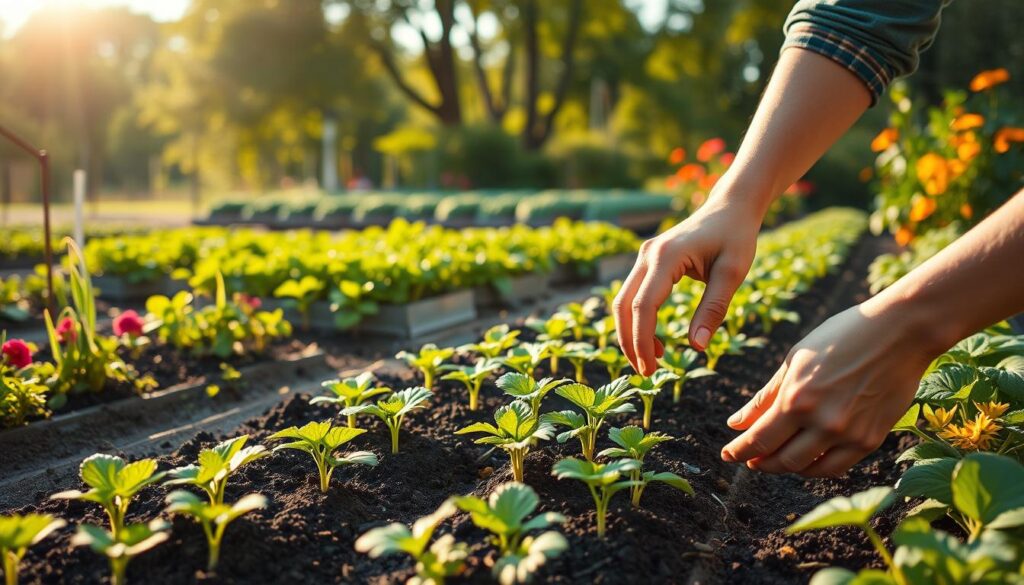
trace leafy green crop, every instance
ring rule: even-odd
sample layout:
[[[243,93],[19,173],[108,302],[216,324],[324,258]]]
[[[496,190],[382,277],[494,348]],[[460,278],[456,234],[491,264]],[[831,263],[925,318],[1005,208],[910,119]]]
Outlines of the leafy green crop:
[[[492,327],[485,332],[481,341],[477,343],[464,345],[458,348],[459,351],[476,353],[482,357],[489,359],[493,359],[503,355],[507,350],[515,346],[518,342],[519,330],[511,330],[509,324],[501,324]]]
[[[0,555],[2,559],[6,585],[17,585],[20,562],[29,548],[42,540],[55,531],[65,526],[65,522],[50,515],[42,514],[28,514],[24,515],[0,516]]]
[[[593,460],[598,432],[605,419],[610,415],[629,413],[635,412],[635,407],[629,402],[636,392],[630,385],[627,377],[620,377],[596,390],[583,384],[567,384],[556,389],[555,393],[577,406],[581,412],[570,410],[548,413],[541,416],[542,421],[557,426],[565,426],[570,430],[560,433],[557,437],[559,444],[575,437],[580,441],[583,456],[588,462]]]
[[[557,462],[552,469],[552,474],[559,479],[567,478],[580,480],[586,484],[594,500],[596,508],[597,532],[599,536],[604,536],[606,529],[606,520],[609,502],[613,496],[621,490],[637,486],[639,482],[623,477],[628,474],[640,469],[640,462],[629,459],[619,459],[606,464],[595,463],[570,457]]]
[[[312,303],[319,299],[327,283],[311,275],[306,275],[298,279],[290,279],[280,284],[273,292],[274,297],[290,299],[301,316],[304,331],[310,328],[310,310]]]
[[[610,315],[593,321],[590,326],[585,329],[585,335],[589,336],[597,340],[597,350],[603,350],[607,347],[609,342],[616,334],[617,328],[614,316]],[[610,307],[613,305],[609,304],[606,306]]]
[[[676,375],[677,379],[673,383],[673,402],[678,403],[681,399],[681,395],[685,380],[717,374],[712,369],[701,367],[694,367],[699,357],[698,353],[690,348],[684,348],[676,349],[666,348],[663,356],[659,361],[661,366]]]
[[[335,313],[335,325],[341,329],[350,329],[356,327],[368,316],[376,315],[379,311],[379,304],[369,298],[375,286],[373,282],[358,282],[350,280],[342,280],[338,283],[338,287],[330,292],[329,297],[331,310]]]
[[[205,501],[194,494],[185,490],[176,490],[167,495],[168,513],[190,516],[200,523],[208,542],[208,558],[207,569],[213,572],[219,561],[221,546],[226,528],[233,521],[250,512],[266,507],[268,498],[259,494],[247,494],[233,504]]]
[[[40,381],[39,377],[34,375],[39,368],[30,366],[21,372],[9,371],[4,365],[0,364],[0,428],[8,428],[21,426],[27,423],[29,419],[48,415],[47,402],[47,395],[51,389]]]
[[[347,465],[358,464],[376,466],[378,462],[376,455],[367,451],[359,451],[336,457],[334,452],[343,445],[367,431],[348,427],[333,427],[329,421],[308,423],[302,427],[289,427],[270,436],[267,440],[293,440],[278,446],[273,450],[291,449],[305,452],[311,455],[319,473],[321,492],[327,493],[331,476],[336,468]]]
[[[540,342],[534,343],[528,342],[524,342],[515,347],[510,349],[501,361],[506,366],[529,377],[533,377],[537,367],[546,359],[550,357],[550,342]]]
[[[610,428],[608,436],[618,447],[609,448],[599,452],[598,457],[625,458],[637,461],[641,466],[630,472],[630,479],[637,483],[631,489],[631,501],[634,506],[639,506],[643,491],[648,484],[655,481],[665,483],[690,495],[694,494],[693,489],[687,480],[671,472],[663,472],[643,471],[642,467],[646,454],[654,447],[662,442],[673,440],[671,436],[656,432],[646,433],[640,428],[633,425],[621,428]]]
[[[364,372],[358,376],[349,378],[324,381],[321,386],[333,393],[333,397],[322,396],[313,398],[309,403],[314,404],[327,403],[340,405],[344,407],[353,407],[361,405],[372,397],[392,392],[390,388],[382,387],[372,388],[375,378],[371,372]],[[348,427],[355,428],[356,424],[356,415],[351,413],[348,417]]]
[[[610,378],[615,379],[620,377],[624,369],[630,365],[628,360],[617,347],[607,347],[604,349],[592,354],[592,360],[596,361],[605,365]]]
[[[455,348],[439,348],[433,343],[423,345],[418,353],[414,354],[406,351],[402,351],[396,354],[396,358],[405,360],[409,365],[418,369],[424,374],[424,386],[428,389],[432,389],[434,378],[445,361],[451,358],[455,352]]]
[[[416,577],[408,581],[406,585],[443,585],[448,577],[459,575],[464,569],[465,560],[468,555],[468,548],[465,544],[456,542],[454,536],[447,534],[431,542],[435,531],[440,524],[455,513],[457,509],[451,500],[446,500],[436,511],[415,521],[411,528],[399,523],[395,523],[370,530],[358,538],[355,543],[355,549],[359,552],[368,554],[372,558],[399,553],[406,553],[416,561],[415,569]]]
[[[560,385],[570,382],[570,380],[562,379],[544,378],[538,381],[524,374],[517,372],[508,372],[497,379],[496,385],[508,395],[514,398],[527,401],[533,412],[539,413],[541,404],[545,396]]]
[[[51,499],[70,499],[94,502],[100,505],[108,516],[111,532],[114,538],[118,538],[124,528],[126,515],[132,499],[139,491],[160,481],[167,474],[157,471],[157,462],[153,459],[143,459],[129,463],[117,456],[102,454],[95,454],[83,460],[80,466],[80,476],[82,481],[91,488],[87,491],[71,490],[52,495]]]
[[[149,550],[168,539],[170,524],[162,520],[153,520],[147,523],[141,523],[126,525],[116,534],[97,526],[81,524],[71,542],[74,546],[88,546],[98,553],[108,557],[112,572],[111,585],[123,585],[126,581],[127,566],[131,559]]]
[[[574,366],[574,378],[576,382],[583,384],[587,383],[584,370],[586,364],[593,359],[595,351],[593,345],[585,342],[571,342],[565,345],[563,356]]]
[[[501,557],[493,567],[493,574],[501,585],[510,585],[529,582],[538,568],[549,559],[556,557],[569,546],[567,540],[557,531],[548,531],[536,536],[528,535],[533,531],[542,530],[554,524],[565,523],[565,517],[560,514],[549,512],[527,519],[539,506],[539,498],[533,489],[521,483],[510,482],[497,487],[486,500],[475,496],[455,497],[454,501],[457,507],[470,514],[474,525],[490,532]]]
[[[365,404],[346,408],[341,411],[346,416],[362,414],[370,414],[381,419],[390,431],[391,439],[391,450],[392,454],[398,453],[399,445],[399,432],[401,424],[405,416],[414,409],[426,407],[426,403],[434,394],[425,387],[414,387],[395,392],[371,405]]]
[[[565,339],[572,334],[570,327],[570,321],[557,313],[546,320],[532,318],[527,320],[526,325],[538,332],[537,341],[545,344],[552,374],[557,374],[560,356],[564,354]]]
[[[680,380],[677,375],[665,369],[658,369],[649,377],[643,376],[638,374],[629,377],[629,382],[640,398],[643,405],[643,429],[649,429],[651,421],[654,399],[660,393],[663,386],[669,382],[674,382]]]
[[[476,361],[473,366],[444,365],[439,369],[450,372],[441,377],[441,379],[461,382],[466,387],[469,394],[469,400],[470,410],[478,410],[479,396],[483,382],[495,371],[501,367],[501,363],[495,360],[481,358]]]
[[[514,481],[524,482],[524,460],[530,449],[536,442],[549,439],[554,429],[550,423],[542,421],[536,410],[532,409],[528,403],[521,400],[517,400],[496,410],[494,417],[495,424],[479,422],[457,430],[455,434],[484,433],[484,437],[477,439],[475,443],[497,446],[509,453]]]
[[[171,478],[164,485],[190,485],[203,489],[212,504],[223,504],[227,481],[243,466],[270,455],[263,445],[244,446],[249,437],[245,434],[233,439],[226,440],[213,447],[201,450],[198,456],[198,464],[183,466],[170,471]]]

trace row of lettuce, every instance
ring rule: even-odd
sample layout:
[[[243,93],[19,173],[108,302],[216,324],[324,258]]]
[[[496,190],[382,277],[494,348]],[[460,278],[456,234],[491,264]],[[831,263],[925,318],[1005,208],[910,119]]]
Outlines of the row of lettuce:
[[[324,382],[325,394],[312,402],[336,405],[343,424],[328,420],[282,429],[266,439],[278,446],[247,445],[249,436],[236,437],[199,452],[197,463],[162,472],[153,458],[130,462],[101,453],[84,460],[80,476],[90,490],[63,492],[52,497],[86,500],[104,507],[109,525],[80,525],[72,541],[109,557],[114,582],[123,584],[129,560],[167,540],[170,526],[163,518],[126,520],[131,500],[139,491],[159,483],[178,489],[166,495],[166,514],[188,516],[202,524],[208,543],[207,568],[216,567],[226,527],[235,519],[268,505],[268,496],[256,493],[225,502],[226,484],[247,464],[282,450],[297,450],[310,456],[323,492],[329,491],[334,470],[352,465],[376,465],[381,455],[368,450],[339,452],[366,431],[362,426],[367,417],[379,418],[390,434],[390,454],[399,453],[403,420],[414,410],[437,406],[434,390],[441,379],[465,386],[470,410],[480,411],[479,393],[492,385],[506,398],[487,418],[458,430],[457,434],[477,435],[476,443],[502,449],[509,457],[513,481],[496,487],[487,497],[454,496],[410,527],[395,523],[368,531],[355,541],[356,550],[370,555],[407,554],[415,559],[416,582],[440,583],[465,571],[469,547],[451,535],[434,537],[434,530],[458,511],[468,512],[473,523],[489,534],[498,551],[493,576],[502,584],[527,583],[546,561],[568,548],[568,540],[555,529],[567,519],[553,512],[532,516],[541,501],[527,482],[526,457],[544,441],[579,441],[579,455],[559,460],[550,471],[558,478],[581,481],[594,498],[596,535],[604,536],[614,494],[628,491],[632,506],[640,506],[645,488],[659,482],[692,496],[693,486],[678,473],[651,470],[644,457],[672,436],[653,429],[652,409],[670,393],[677,402],[686,379],[713,374],[719,357],[762,345],[763,339],[748,339],[742,330],[757,322],[767,334],[776,322],[798,320],[784,305],[842,263],[867,223],[863,213],[850,210],[828,210],[760,237],[757,256],[723,327],[709,345],[707,362],[703,366],[683,334],[703,285],[688,280],[678,285],[659,317],[659,331],[667,346],[660,369],[649,377],[625,374],[630,365],[612,342],[616,325],[607,312],[622,283],[598,290],[586,302],[565,304],[547,318],[527,321],[533,341],[523,341],[524,332],[502,325],[489,329],[478,342],[444,349],[431,344],[397,355],[422,374],[423,385],[398,391],[381,386],[370,373]],[[4,517],[9,534],[0,529],[0,547],[15,560],[7,571],[17,573],[17,562],[31,545],[64,526],[64,521],[49,515]],[[585,364],[597,362],[606,368],[609,382],[594,388],[585,377]],[[643,410],[642,425],[610,426],[613,420]],[[551,410],[545,400],[554,393],[573,406],[565,411]],[[614,447],[596,450],[603,435]],[[216,305],[227,303],[222,291]]]
[[[519,223],[536,224],[550,223],[557,217],[617,223],[621,217],[641,213],[669,213],[673,211],[673,197],[638,191],[616,190],[548,190],[544,191],[479,191],[452,193],[436,192],[363,192],[333,195],[320,192],[282,192],[258,197],[246,196],[225,199],[213,205],[208,218],[210,222],[296,223],[307,224],[352,224],[387,223],[393,218],[464,225],[487,225]]]

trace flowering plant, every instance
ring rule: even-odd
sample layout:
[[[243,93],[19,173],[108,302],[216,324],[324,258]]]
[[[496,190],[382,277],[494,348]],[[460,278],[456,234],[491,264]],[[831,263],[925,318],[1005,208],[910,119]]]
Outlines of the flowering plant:
[[[875,186],[877,193],[871,228],[877,234],[888,229],[900,245],[906,245],[919,234],[958,221],[972,224],[1003,203],[1024,184],[1024,149],[1018,144],[1024,142],[1024,115],[998,87],[1010,77],[1005,68],[980,72],[970,83],[970,93],[957,90],[946,91],[942,105],[924,110],[915,106],[904,87],[895,86],[890,94],[894,104],[890,127],[883,129],[871,143],[872,150],[877,153]]]

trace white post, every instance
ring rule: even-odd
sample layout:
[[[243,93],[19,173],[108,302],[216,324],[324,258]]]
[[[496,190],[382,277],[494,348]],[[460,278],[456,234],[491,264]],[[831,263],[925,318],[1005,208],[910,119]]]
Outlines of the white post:
[[[328,192],[334,192],[338,190],[338,178],[337,167],[338,159],[336,147],[337,145],[337,124],[333,115],[325,114],[323,122],[322,141],[322,173],[321,188]]]
[[[73,237],[76,243],[81,247],[85,245],[84,226],[84,207],[86,191],[86,171],[81,169],[76,169],[73,174],[74,219],[74,224]]]

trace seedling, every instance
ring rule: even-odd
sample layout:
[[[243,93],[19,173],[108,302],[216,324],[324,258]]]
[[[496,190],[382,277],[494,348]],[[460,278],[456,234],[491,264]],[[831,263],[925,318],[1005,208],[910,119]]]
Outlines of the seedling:
[[[603,350],[599,351],[592,355],[593,360],[605,365],[610,378],[614,380],[622,375],[623,370],[630,365],[628,360],[616,347],[608,347]]]
[[[572,342],[565,345],[564,357],[574,366],[574,377],[576,382],[583,384],[587,383],[584,370],[586,364],[592,360],[595,352],[594,348],[591,344],[583,342]]]
[[[312,275],[306,275],[298,280],[291,279],[280,284],[273,292],[275,297],[290,299],[301,316],[303,329],[308,330],[310,326],[310,310],[313,302],[322,297],[325,285],[324,281]]]
[[[494,415],[495,425],[488,423],[475,423],[458,430],[455,434],[484,433],[485,436],[476,440],[477,444],[495,445],[509,453],[514,481],[524,482],[524,461],[532,445],[538,441],[549,439],[554,429],[552,425],[541,420],[536,411],[531,408],[529,404],[521,400],[517,400],[509,404],[498,408]]]
[[[537,341],[546,344],[552,374],[558,373],[559,357],[564,353],[563,348],[565,344],[565,340],[571,333],[568,320],[556,314],[546,320],[536,319],[527,320],[527,326],[538,332]]]
[[[681,399],[681,394],[685,380],[717,374],[713,370],[703,367],[693,368],[699,357],[699,353],[691,348],[666,349],[664,355],[659,361],[660,365],[673,373],[678,377],[673,384],[673,402],[678,403]]]
[[[605,307],[610,309],[614,305],[614,300],[622,288],[623,280],[613,280],[607,287],[601,286],[591,288],[591,293],[598,296],[603,302]]]
[[[348,427],[333,427],[329,421],[323,422],[311,422],[301,427],[291,427],[271,435],[268,440],[286,440],[291,439],[295,441],[277,446],[275,452],[286,449],[292,449],[309,453],[315,462],[319,474],[321,491],[327,493],[330,479],[335,469],[346,465],[359,464],[376,466],[378,462],[376,455],[367,451],[357,451],[336,458],[334,453],[339,447],[367,431]]]
[[[431,391],[423,387],[412,387],[392,394],[374,404],[349,407],[341,411],[343,415],[371,414],[381,419],[390,431],[391,439],[392,454],[397,454],[399,447],[399,430],[405,415],[417,408],[423,408],[427,405],[424,403],[434,395]]]
[[[194,494],[185,490],[176,490],[167,495],[168,513],[190,516],[200,523],[208,542],[208,558],[207,569],[212,572],[218,564],[221,546],[226,528],[231,522],[252,511],[266,507],[268,498],[259,494],[251,494],[244,496],[232,505],[221,502],[215,503],[204,501]]]
[[[0,516],[0,553],[2,559],[6,585],[17,585],[18,579],[20,562],[29,548],[42,540],[55,531],[65,526],[65,522],[50,515],[38,514],[28,514],[26,515]]]
[[[125,517],[132,498],[144,488],[161,480],[166,474],[157,472],[157,462],[153,459],[144,459],[130,463],[119,457],[105,454],[95,454],[85,459],[80,466],[80,476],[83,482],[91,488],[86,492],[71,490],[52,495],[51,499],[71,499],[95,502],[103,508],[109,518],[111,535],[115,539],[119,539],[124,528]]]
[[[531,377],[533,377],[537,367],[547,358],[550,356],[550,342],[534,343],[525,342],[516,347],[509,350],[502,362],[506,366],[516,371]]]
[[[424,386],[428,389],[432,389],[434,379],[440,367],[450,358],[454,355],[455,348],[439,348],[433,343],[422,346],[418,353],[414,354],[406,351],[399,352],[396,356],[396,358],[405,360],[409,365],[418,369],[424,374]]]
[[[663,369],[658,369],[650,377],[639,375],[634,375],[629,377],[629,382],[639,396],[643,405],[643,427],[645,430],[650,428],[654,399],[660,393],[663,386],[669,382],[677,381],[680,378],[675,374]]]
[[[562,379],[544,378],[538,381],[524,374],[517,372],[510,372],[503,375],[496,381],[496,385],[511,397],[527,401],[534,413],[539,413],[541,404],[545,396],[551,391],[570,380]]]
[[[594,500],[597,513],[596,518],[598,536],[604,536],[606,528],[606,521],[608,506],[612,497],[621,490],[634,487],[639,483],[629,479],[623,479],[624,474],[628,474],[640,469],[640,462],[630,459],[619,459],[606,464],[595,463],[590,461],[585,461],[570,457],[557,462],[552,469],[552,474],[559,479],[571,478],[583,481],[587,486]]]
[[[470,352],[474,352],[485,358],[494,359],[502,355],[509,349],[515,346],[518,342],[519,330],[510,330],[509,324],[501,324],[490,328],[484,333],[483,338],[480,342],[473,344],[469,344],[459,347],[459,351]]]
[[[243,466],[269,455],[265,447],[261,445],[244,446],[249,436],[243,435],[223,442],[210,449],[203,449],[198,456],[198,465],[190,465],[174,469],[170,473],[171,479],[164,485],[191,485],[202,489],[207,495],[211,504],[223,504],[227,480]]]
[[[671,472],[663,472],[643,471],[642,467],[646,454],[655,446],[663,442],[673,440],[670,436],[657,432],[646,433],[637,426],[628,426],[621,428],[610,428],[608,434],[609,438],[618,446],[606,449],[599,453],[598,457],[625,458],[634,460],[640,463],[641,467],[629,473],[631,479],[638,483],[631,488],[631,502],[634,507],[638,507],[644,488],[650,483],[656,481],[663,482],[690,495],[694,494],[693,489],[687,480]]]
[[[91,525],[80,525],[71,543],[76,546],[88,546],[98,553],[108,557],[111,569],[111,585],[123,585],[126,581],[127,566],[131,559],[151,549],[169,538],[169,523],[162,520],[153,520],[148,523],[141,523],[124,526],[116,535],[100,527]]]
[[[580,441],[583,456],[589,461],[593,461],[598,431],[608,415],[636,412],[635,408],[629,401],[636,392],[630,387],[628,377],[621,377],[596,390],[583,384],[568,384],[555,390],[556,394],[568,400],[580,409],[582,413],[571,410],[543,414],[541,420],[557,426],[566,426],[569,430],[557,435],[558,442],[563,443],[574,437]]]
[[[501,367],[501,363],[494,360],[481,358],[476,361],[473,366],[462,366],[450,365],[442,366],[442,370],[450,371],[440,379],[458,381],[465,385],[469,394],[470,410],[477,410],[480,392],[483,383],[493,372]]]
[[[597,340],[597,349],[604,350],[608,345],[609,340],[614,336],[617,330],[614,316],[608,316],[595,321],[586,329],[585,333]]]
[[[416,578],[408,580],[407,585],[444,585],[446,578],[460,574],[464,569],[465,560],[468,554],[468,547],[463,543],[456,542],[453,536],[449,534],[440,537],[431,544],[434,532],[441,522],[453,515],[457,510],[452,500],[446,500],[434,513],[416,520],[411,529],[399,522],[370,530],[358,538],[355,543],[355,549],[359,552],[368,554],[372,558],[398,553],[409,554],[415,561]]]
[[[335,395],[332,397],[324,396],[312,398],[310,404],[330,403],[340,405],[344,408],[358,406],[375,396],[391,392],[391,388],[381,387],[373,388],[374,377],[371,372],[365,372],[356,377],[324,381],[321,386]],[[350,428],[356,428],[356,414],[347,416],[347,423]]]
[[[558,531],[548,531],[536,536],[529,536],[530,532],[544,529],[554,524],[565,523],[565,517],[560,514],[549,512],[527,519],[539,505],[539,498],[532,488],[521,483],[510,482],[496,487],[487,500],[474,496],[454,497],[456,506],[471,515],[472,522],[480,528],[491,532],[493,541],[500,551],[500,557],[493,569],[493,574],[501,585],[510,585],[529,582],[538,568],[549,559],[556,557],[569,546],[566,540]]]
[[[716,369],[718,361],[725,355],[741,355],[745,349],[764,347],[766,339],[760,337],[750,338],[745,334],[741,333],[733,335],[723,328],[715,332],[705,350],[707,358],[707,366],[711,371]]]
[[[575,302],[562,305],[558,310],[556,316],[564,319],[568,322],[573,334],[573,338],[577,341],[582,341],[585,331],[585,329],[592,321],[600,304],[600,299],[592,297],[581,303]]]
[[[9,428],[23,426],[32,418],[46,416],[48,412],[47,407],[47,394],[50,388],[42,383],[36,369],[31,377],[26,379],[19,373],[6,370],[0,365],[0,428]],[[25,368],[26,372],[39,367],[31,365]]]
[[[330,309],[334,314],[335,326],[341,329],[351,329],[360,324],[367,317],[379,313],[379,305],[370,297],[375,287],[375,282],[367,281],[362,283],[350,280],[341,280],[338,286],[329,292]]]

